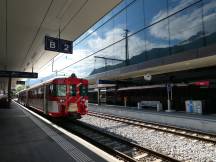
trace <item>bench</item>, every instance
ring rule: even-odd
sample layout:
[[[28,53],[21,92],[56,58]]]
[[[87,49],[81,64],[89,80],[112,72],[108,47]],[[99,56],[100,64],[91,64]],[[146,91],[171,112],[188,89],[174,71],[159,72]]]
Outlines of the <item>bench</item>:
[[[157,109],[157,111],[161,111],[162,109],[162,103],[159,101],[141,101],[137,103],[138,109],[141,109],[143,107],[156,107]]]

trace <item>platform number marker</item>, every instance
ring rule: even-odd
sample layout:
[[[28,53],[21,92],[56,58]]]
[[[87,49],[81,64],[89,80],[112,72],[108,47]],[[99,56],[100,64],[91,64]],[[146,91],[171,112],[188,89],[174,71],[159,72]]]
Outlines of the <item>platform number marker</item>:
[[[45,50],[53,51],[57,52],[66,53],[72,54],[72,48],[73,50],[72,45],[73,47],[72,41],[66,40],[61,39],[47,36],[45,36]]]

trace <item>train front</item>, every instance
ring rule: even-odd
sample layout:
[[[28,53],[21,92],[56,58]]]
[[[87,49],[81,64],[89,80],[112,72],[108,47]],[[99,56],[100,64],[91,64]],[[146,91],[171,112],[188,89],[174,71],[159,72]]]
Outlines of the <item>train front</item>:
[[[66,115],[72,117],[77,118],[81,118],[81,115],[83,115],[87,114],[88,110],[88,80],[78,78],[74,77],[69,77],[66,82],[67,86],[67,92],[65,110]]]

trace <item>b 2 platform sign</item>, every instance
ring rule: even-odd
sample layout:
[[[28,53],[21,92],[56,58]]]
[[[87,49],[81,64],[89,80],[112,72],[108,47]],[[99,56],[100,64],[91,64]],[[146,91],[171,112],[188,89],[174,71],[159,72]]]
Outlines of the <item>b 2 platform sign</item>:
[[[46,36],[45,37],[45,50],[53,51],[57,52],[66,53],[72,54],[72,48],[73,50],[72,45],[73,47],[72,41],[65,40],[57,38]]]

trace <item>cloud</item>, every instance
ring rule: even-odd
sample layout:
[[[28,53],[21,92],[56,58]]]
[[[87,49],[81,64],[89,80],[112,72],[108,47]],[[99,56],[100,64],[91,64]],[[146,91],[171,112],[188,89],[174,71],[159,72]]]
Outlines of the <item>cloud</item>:
[[[180,0],[182,1],[178,1],[176,2],[170,1],[169,6],[170,6],[169,9],[169,14],[171,14],[175,13],[175,12],[180,10],[192,3],[191,1],[187,0]],[[163,18],[167,17],[167,11],[168,10],[164,9],[159,11],[158,12],[152,19],[151,23],[157,22],[158,21],[162,19]],[[175,6],[173,7],[172,5],[174,4]]]
[[[208,35],[216,31],[215,27],[216,25],[216,14],[215,10],[216,6],[216,1],[214,0],[215,1],[211,1],[211,3],[207,3],[204,7],[204,11],[203,9],[204,13],[203,12],[204,16],[204,22],[207,22],[205,26],[205,30],[207,35]]]
[[[202,23],[202,17],[201,19],[202,13],[202,8],[200,7],[198,8],[193,8],[193,10],[190,9],[190,8],[175,15],[170,17],[169,23],[170,25],[170,38],[173,40],[179,40],[181,41],[186,40],[191,37],[197,34],[200,30]],[[150,34],[156,38],[160,38],[165,39],[167,38],[167,32],[164,32],[165,30],[168,31],[168,22],[164,21],[167,23],[161,22],[160,23],[153,25],[150,29]],[[205,14],[204,21],[206,21],[207,20],[211,22],[211,21],[215,22],[215,14],[212,10],[216,9],[216,1],[211,1],[211,3],[206,4],[204,8],[204,16]],[[178,5],[171,10],[171,14],[172,13],[181,9],[186,6],[188,6],[190,2],[187,0],[182,0]],[[166,13],[166,10],[162,10],[158,12],[158,14],[153,17],[152,21],[155,21],[160,19],[163,18]],[[210,31],[214,31],[215,26],[211,25],[213,27],[210,27]]]
[[[201,17],[201,8],[191,11],[193,12],[188,12],[184,14],[183,13],[179,13],[171,17],[170,17],[169,21],[170,27],[170,35],[171,39],[179,40],[183,40],[187,39],[198,32],[199,32],[199,28],[196,28],[194,27],[198,25],[196,24],[200,24],[201,20],[197,15],[200,15]],[[168,21],[166,20],[161,22],[160,22],[157,24],[153,25],[150,29],[150,34],[155,37],[158,38],[167,39],[168,37]],[[164,13],[161,10],[155,17],[155,19],[159,19],[160,16],[165,14],[165,10]],[[193,30],[187,30],[191,28],[193,28]]]
[[[104,37],[96,32],[97,34],[94,35],[93,39],[89,40],[88,42],[89,48],[93,48],[97,50],[96,51],[101,49],[117,41],[122,39],[124,35],[124,30],[120,28],[115,28],[113,29],[112,29],[107,32],[103,33]]]
[[[167,39],[168,37],[168,33],[167,35],[168,31],[168,22],[166,21],[164,21],[159,23],[155,25],[153,25],[150,29],[150,34],[156,38]]]

